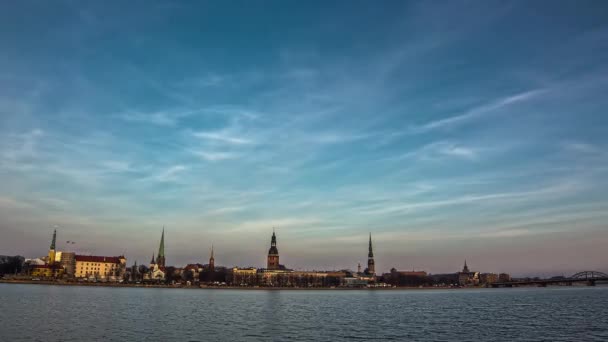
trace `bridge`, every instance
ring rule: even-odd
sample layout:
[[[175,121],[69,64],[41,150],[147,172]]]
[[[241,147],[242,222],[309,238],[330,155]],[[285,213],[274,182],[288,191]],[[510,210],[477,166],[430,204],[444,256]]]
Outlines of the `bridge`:
[[[568,286],[577,283],[583,283],[589,286],[595,286],[597,282],[608,282],[608,274],[596,271],[581,271],[569,277],[545,279],[527,280],[520,281],[500,282],[492,283],[491,287],[495,288],[504,287],[535,286],[540,287],[545,287],[549,285],[564,285]]]

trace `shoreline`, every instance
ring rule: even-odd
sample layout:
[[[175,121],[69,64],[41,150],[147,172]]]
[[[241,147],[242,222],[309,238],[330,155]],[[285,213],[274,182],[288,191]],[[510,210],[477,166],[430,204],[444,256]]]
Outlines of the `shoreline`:
[[[383,291],[392,290],[461,290],[488,289],[485,287],[395,287],[298,287],[260,287],[218,286],[180,286],[170,285],[148,284],[101,283],[73,282],[42,281],[20,280],[12,280],[0,279],[0,284],[28,284],[54,286],[71,286],[94,287],[136,288],[151,288],[174,289],[205,290],[239,290],[270,291],[287,290],[292,291],[303,290],[307,291],[334,290],[342,291],[363,290],[379,290]]]

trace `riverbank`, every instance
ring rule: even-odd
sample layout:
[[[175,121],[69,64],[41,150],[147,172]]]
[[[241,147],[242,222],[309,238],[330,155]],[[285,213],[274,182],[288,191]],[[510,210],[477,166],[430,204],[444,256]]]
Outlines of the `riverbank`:
[[[225,290],[302,290],[335,290],[339,291],[364,290],[441,290],[482,289],[486,287],[469,287],[465,288],[451,287],[258,287],[222,286],[191,285],[193,286],[177,285],[148,284],[113,283],[91,282],[78,282],[50,281],[42,280],[38,281],[32,280],[12,280],[0,279],[0,283],[7,284],[26,284],[58,286],[75,286],[104,287],[155,288],[178,289],[191,289],[196,290],[200,289]]]

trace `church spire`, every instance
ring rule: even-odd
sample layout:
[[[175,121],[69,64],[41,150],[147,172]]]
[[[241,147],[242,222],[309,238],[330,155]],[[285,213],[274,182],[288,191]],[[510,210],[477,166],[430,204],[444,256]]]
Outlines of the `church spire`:
[[[165,227],[163,226],[159,248],[159,250],[157,258],[157,263],[159,266],[160,267],[164,267],[165,265],[165,257],[164,238],[164,229]]]
[[[213,245],[212,243],[211,254],[210,252],[209,266],[209,270],[212,272],[214,272],[214,250]]]
[[[164,257],[164,225],[163,227],[159,248],[158,257]]]
[[[55,263],[56,259],[56,228],[53,233],[52,241],[50,247],[48,255],[48,263],[49,265],[53,265]]]
[[[51,250],[55,250],[56,248],[56,232],[57,234],[56,228],[53,233],[52,241],[50,247]]]
[[[267,268],[271,270],[275,270],[280,268],[279,259],[279,254],[277,246],[277,241],[275,232],[273,227],[273,234],[271,240],[271,246],[268,253],[267,264]]]
[[[375,274],[375,264],[373,252],[372,243],[371,233],[370,231],[369,238],[368,257],[368,266],[367,270],[368,274],[374,276]]]

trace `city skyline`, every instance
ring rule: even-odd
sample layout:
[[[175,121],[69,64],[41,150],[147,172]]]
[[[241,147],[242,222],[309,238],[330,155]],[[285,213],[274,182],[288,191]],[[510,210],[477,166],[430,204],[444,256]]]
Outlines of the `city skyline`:
[[[373,275],[377,274],[375,266],[375,259],[372,244],[372,236],[371,232],[369,233],[367,259],[367,267],[363,271],[361,262],[357,261],[356,272],[352,259],[349,266],[340,267],[332,266],[331,259],[320,268],[315,268],[309,269],[298,267],[292,267],[279,262],[279,254],[277,246],[276,228],[272,228],[272,232],[270,248],[265,258],[264,265],[260,265],[255,257],[251,263],[251,261],[240,264],[221,265],[228,268],[232,267],[244,269],[254,268],[260,270],[276,271],[281,270],[310,271],[320,271],[327,272],[343,270],[365,274]],[[197,264],[204,265],[206,261],[198,256],[191,256],[187,258],[188,262],[184,263],[166,263],[165,248],[165,227],[163,226],[157,248],[158,253],[153,249],[150,265],[157,264],[164,269],[165,266],[173,266],[178,267],[188,264]],[[66,248],[56,248],[62,244],[57,244],[57,229],[53,229],[52,239],[48,256],[26,256],[26,259],[47,258],[53,263],[55,253],[70,253],[82,256],[90,256],[96,254],[86,251],[84,252],[75,246],[75,241],[65,241]],[[411,273],[421,272],[430,274],[449,274],[454,273],[453,270],[449,270],[449,266],[442,268],[448,270],[443,272],[427,272],[428,270],[418,267],[402,267],[405,265],[391,265],[384,269],[380,269],[378,273],[386,273],[398,269]],[[145,260],[142,262],[127,257],[126,249],[121,253],[111,256],[101,256],[98,252],[96,257],[101,258],[124,258],[131,261],[133,265],[146,265]],[[536,276],[556,276],[556,273],[546,269],[541,272],[527,274],[521,273],[516,275],[525,277]],[[215,264],[214,251],[214,245],[211,243],[209,258],[209,264]],[[469,273],[469,269],[467,265],[467,260],[465,257],[463,272]],[[290,260],[297,264],[297,260]],[[490,272],[497,270],[485,270]],[[562,272],[562,277],[566,274]]]
[[[604,248],[608,241],[608,162],[607,145],[608,37],[605,2],[592,2],[583,7],[566,1],[534,3],[502,2],[467,3],[389,2],[380,7],[364,3],[337,2],[319,12],[313,4],[270,2],[266,8],[244,3],[235,8],[213,3],[195,4],[159,2],[113,6],[92,3],[6,4],[0,14],[0,150],[0,254],[37,256],[48,247],[49,231],[59,229],[58,251],[70,240],[70,247],[95,255],[129,255],[129,260],[148,261],[164,224],[167,228],[167,264],[185,264],[207,259],[212,244],[218,265],[265,266],[269,232],[275,226],[280,237],[281,263],[295,269],[352,269],[367,262],[368,234],[373,234],[376,272],[384,272],[393,267],[443,273],[460,269],[465,258],[476,269],[520,275],[573,273],[585,269],[606,271]]]

